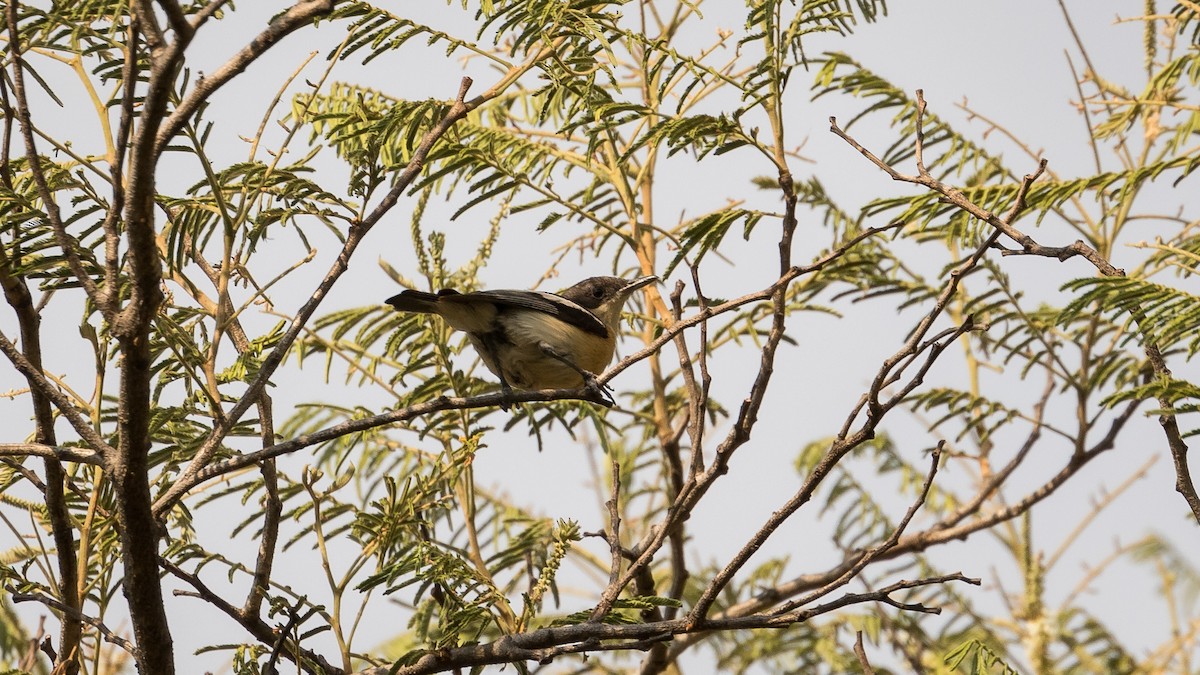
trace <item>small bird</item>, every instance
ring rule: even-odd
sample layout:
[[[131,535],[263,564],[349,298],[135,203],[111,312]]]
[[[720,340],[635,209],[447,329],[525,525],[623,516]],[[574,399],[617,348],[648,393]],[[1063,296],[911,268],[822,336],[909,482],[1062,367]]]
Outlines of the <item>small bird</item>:
[[[602,372],[613,358],[622,307],[633,292],[659,280],[653,275],[632,280],[601,276],[586,279],[556,294],[538,291],[514,290],[489,290],[464,293],[447,288],[435,293],[407,289],[385,301],[398,311],[438,314],[453,328],[464,332],[489,370],[499,377],[503,393],[510,394],[512,387],[527,390],[589,387],[598,389],[604,398],[612,399],[596,383],[595,374]]]

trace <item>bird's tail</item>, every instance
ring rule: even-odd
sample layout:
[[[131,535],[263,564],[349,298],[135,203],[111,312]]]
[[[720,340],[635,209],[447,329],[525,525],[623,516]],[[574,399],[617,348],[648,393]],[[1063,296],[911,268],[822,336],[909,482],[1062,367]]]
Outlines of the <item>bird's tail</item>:
[[[386,304],[390,305],[398,311],[420,313],[437,313],[438,295],[418,290],[405,290],[400,293],[386,300]]]

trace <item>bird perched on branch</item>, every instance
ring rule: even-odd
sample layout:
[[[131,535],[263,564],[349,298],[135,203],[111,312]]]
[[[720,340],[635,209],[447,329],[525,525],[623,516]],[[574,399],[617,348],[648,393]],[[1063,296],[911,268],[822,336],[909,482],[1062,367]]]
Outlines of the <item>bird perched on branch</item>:
[[[510,394],[512,387],[528,390],[590,387],[611,401],[606,391],[597,385],[594,375],[603,371],[614,355],[622,307],[633,292],[659,280],[654,275],[631,280],[603,276],[586,279],[556,294],[538,291],[514,290],[489,290],[466,293],[445,289],[435,293],[407,289],[385,301],[398,311],[438,314],[453,328],[465,332],[489,370],[499,377],[503,393]]]

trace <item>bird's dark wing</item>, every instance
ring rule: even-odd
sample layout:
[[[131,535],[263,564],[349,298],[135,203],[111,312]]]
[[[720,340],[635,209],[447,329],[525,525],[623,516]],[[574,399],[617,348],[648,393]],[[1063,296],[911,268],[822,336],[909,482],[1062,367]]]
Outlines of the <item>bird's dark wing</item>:
[[[602,337],[608,337],[608,330],[602,321],[591,312],[577,304],[558,295],[539,291],[501,290],[497,289],[470,293],[440,296],[439,300],[443,302],[473,302],[485,299],[499,307],[509,307],[545,313],[589,333]]]

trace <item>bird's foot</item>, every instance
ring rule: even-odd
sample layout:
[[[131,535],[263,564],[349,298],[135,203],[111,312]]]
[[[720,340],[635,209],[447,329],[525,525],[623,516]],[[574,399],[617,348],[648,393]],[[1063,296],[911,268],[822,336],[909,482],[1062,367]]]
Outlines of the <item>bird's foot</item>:
[[[501,389],[501,393],[503,397],[499,405],[502,411],[506,412],[510,412],[512,405],[510,401],[513,394],[513,390],[505,379],[502,376],[500,381]]]
[[[584,388],[600,399],[598,402],[607,407],[612,407],[616,405],[612,388],[605,383],[600,383],[595,375],[586,371],[581,372],[584,378]]]

